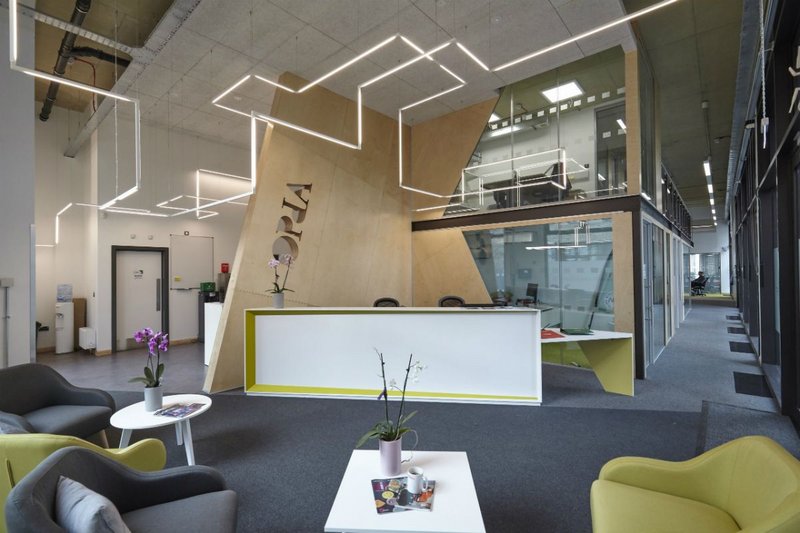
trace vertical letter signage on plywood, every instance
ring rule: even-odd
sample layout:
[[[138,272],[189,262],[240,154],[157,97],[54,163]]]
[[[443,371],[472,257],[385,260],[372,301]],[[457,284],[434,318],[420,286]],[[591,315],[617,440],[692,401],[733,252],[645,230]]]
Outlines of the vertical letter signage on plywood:
[[[300,224],[305,220],[309,199],[302,198],[304,191],[308,191],[310,196],[312,184],[302,184],[286,183],[287,187],[297,199],[290,197],[290,202],[285,196],[282,200],[282,209],[287,208],[291,213],[279,217],[276,233],[283,233],[274,242],[272,248],[273,255],[277,257],[284,254],[289,254],[296,259],[299,254],[299,247],[298,242],[302,237],[302,231],[295,228],[295,224]],[[303,207],[291,202],[297,202],[298,198]]]

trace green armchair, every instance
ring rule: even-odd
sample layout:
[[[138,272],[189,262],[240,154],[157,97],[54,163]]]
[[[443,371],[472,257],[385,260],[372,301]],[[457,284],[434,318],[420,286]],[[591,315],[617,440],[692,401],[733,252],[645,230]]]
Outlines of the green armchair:
[[[22,434],[0,435],[0,503],[4,503],[11,490],[20,480],[54,452],[62,448],[73,446],[88,449],[132,468],[143,471],[155,471],[163,469],[166,462],[166,451],[162,442],[156,439],[146,439],[137,442],[123,449],[105,449],[76,437],[57,435],[31,433],[33,434]],[[0,505],[0,533],[5,533],[6,527],[4,505]]]
[[[718,533],[729,532],[754,532],[788,533],[800,531],[800,462],[771,439],[761,436],[750,436],[734,440],[687,461],[673,462],[634,457],[621,457],[608,462],[591,488],[591,507],[593,531],[599,533],[706,531]]]

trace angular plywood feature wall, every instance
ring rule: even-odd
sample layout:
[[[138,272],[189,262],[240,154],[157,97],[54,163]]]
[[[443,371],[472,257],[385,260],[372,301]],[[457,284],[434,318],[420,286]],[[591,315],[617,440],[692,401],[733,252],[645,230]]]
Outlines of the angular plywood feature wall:
[[[287,286],[295,292],[286,292],[286,307],[307,306],[354,307],[369,306],[380,296],[392,296],[407,306],[411,304],[411,233],[407,194],[399,188],[397,178],[397,123],[388,117],[363,108],[363,150],[353,150],[279,126],[266,133],[260,152],[256,193],[250,198],[204,390],[212,392],[243,386],[243,312],[246,308],[270,306],[272,275],[266,264],[273,254],[297,246],[297,261],[289,276]],[[354,102],[320,87],[301,94],[276,93],[272,108],[272,115],[342,139],[355,139],[357,110]],[[300,86],[305,81],[286,73],[279,82],[289,86]]]
[[[467,244],[461,228],[413,232],[413,245],[414,305],[419,307],[437,306],[439,298],[446,295],[454,295],[462,297],[467,303],[491,303],[491,299]]]
[[[461,178],[461,170],[467,165],[485,127],[498,99],[494,98],[411,127],[411,162],[410,169],[404,177],[405,183],[434,193],[448,195],[453,194]],[[449,200],[415,193],[412,199],[412,207],[416,209],[448,204]],[[413,220],[427,220],[441,217],[445,209],[436,209],[414,213]]]

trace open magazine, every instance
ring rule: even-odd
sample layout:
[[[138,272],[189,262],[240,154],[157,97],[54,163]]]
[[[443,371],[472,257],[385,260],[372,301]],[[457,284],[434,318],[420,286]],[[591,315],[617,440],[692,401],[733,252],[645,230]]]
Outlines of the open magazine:
[[[397,478],[375,479],[371,480],[377,513],[381,514],[414,510],[422,510],[431,511],[436,481],[428,480],[428,489],[419,494],[413,494],[406,490],[407,477],[398,477]]]
[[[159,416],[166,416],[176,418],[183,418],[197,411],[205,405],[201,403],[178,403],[176,404],[172,404],[154,412],[153,414]]]

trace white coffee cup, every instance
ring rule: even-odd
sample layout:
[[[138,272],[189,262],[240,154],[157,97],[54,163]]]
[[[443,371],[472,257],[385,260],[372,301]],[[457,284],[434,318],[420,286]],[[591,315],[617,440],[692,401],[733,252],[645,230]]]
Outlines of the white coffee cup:
[[[422,468],[414,466],[414,467],[409,468],[407,476],[407,484],[406,489],[413,494],[419,494],[428,489],[428,481],[424,475],[424,472]]]

